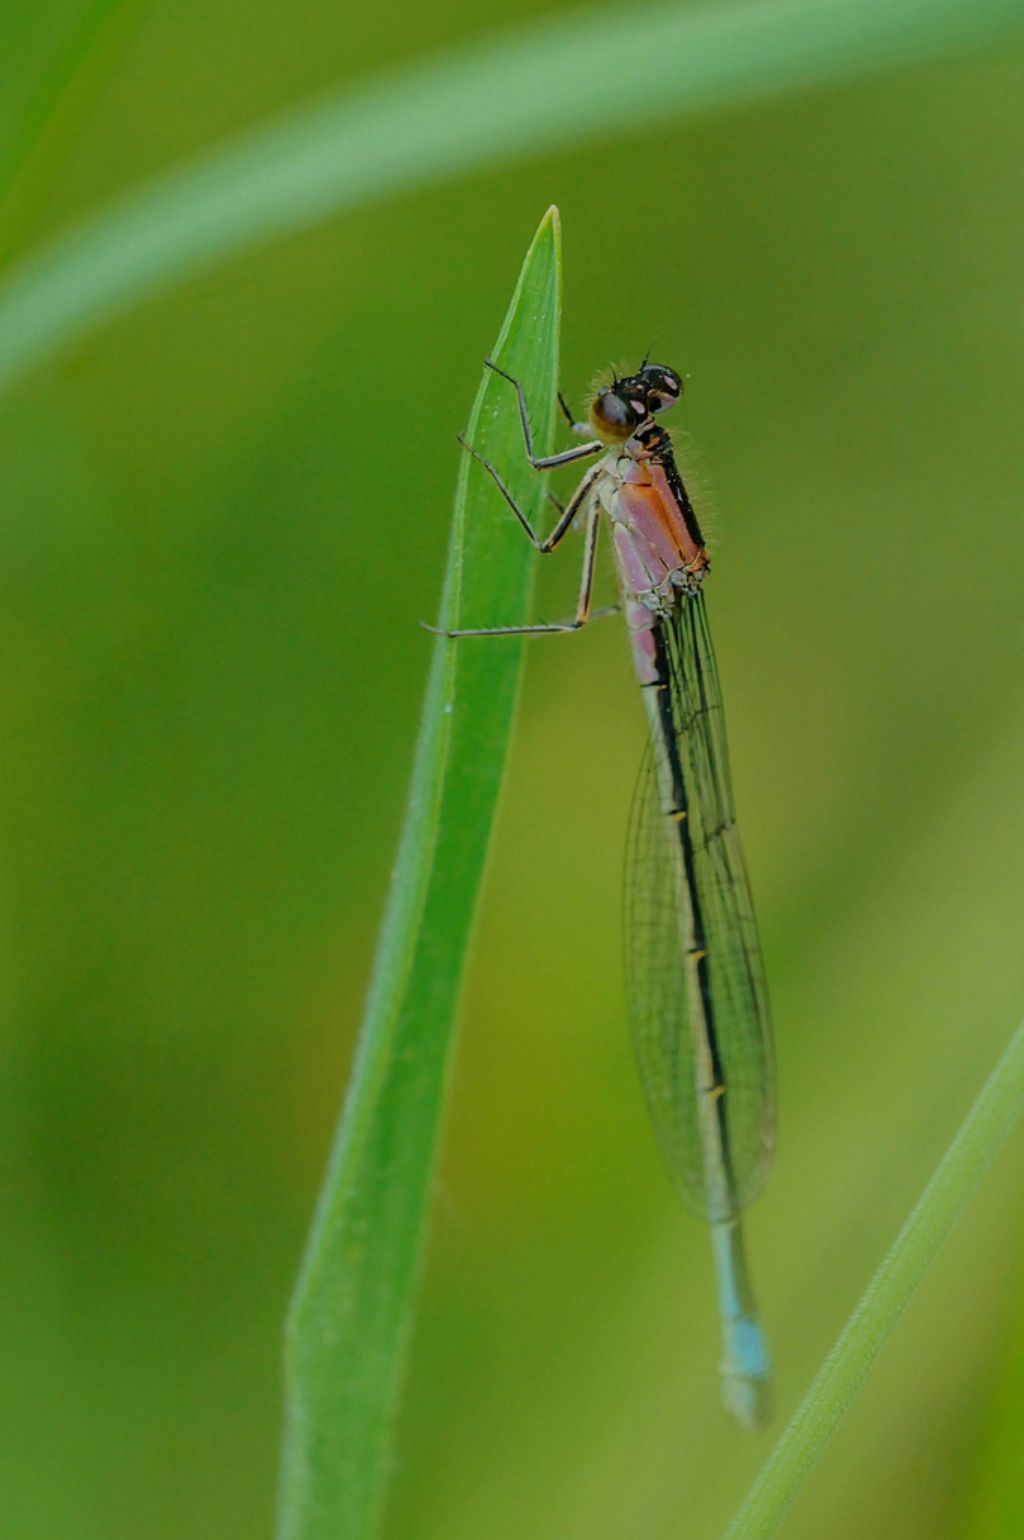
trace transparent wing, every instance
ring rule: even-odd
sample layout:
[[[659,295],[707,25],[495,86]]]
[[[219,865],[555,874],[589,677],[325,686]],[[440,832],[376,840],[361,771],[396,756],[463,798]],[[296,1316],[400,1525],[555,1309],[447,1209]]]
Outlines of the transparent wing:
[[[769,1170],[774,1134],[774,1070],[768,1002],[748,880],[734,820],[721,697],[702,596],[685,596],[661,629],[658,643],[667,692],[647,691],[654,723],[631,814],[626,866],[625,927],[627,992],[639,1074],[660,1145],[677,1189],[687,1205],[711,1220],[728,1218],[757,1194]],[[698,918],[700,948],[694,953],[694,915]]]

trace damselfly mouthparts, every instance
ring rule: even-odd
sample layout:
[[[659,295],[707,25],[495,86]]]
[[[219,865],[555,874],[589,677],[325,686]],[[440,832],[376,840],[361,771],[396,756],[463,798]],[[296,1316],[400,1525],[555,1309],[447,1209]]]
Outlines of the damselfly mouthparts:
[[[764,1183],[772,1152],[775,1116],[773,1052],[767,995],[748,879],[735,825],[721,696],[702,590],[710,564],[695,511],[677,468],[668,432],[654,419],[681,398],[682,382],[674,370],[645,362],[635,374],[602,387],[590,405],[587,424],[575,423],[562,397],[558,399],[568,423],[587,442],[553,455],[536,455],[526,400],[519,382],[491,363],[515,390],[528,460],[538,472],[593,459],[548,537],[540,538],[494,464],[480,461],[539,553],[554,551],[578,517],[584,528],[584,557],[576,614],[563,622],[449,631],[451,637],[551,634],[579,630],[589,618],[601,511],[609,518],[621,599],[652,732],[634,803],[628,848],[625,917],[627,992],[639,1074],[662,1153],[680,1196],[710,1224],[723,1337],[721,1368],[724,1401],[745,1425],[761,1425],[769,1414],[771,1367],[748,1276],[740,1214]]]

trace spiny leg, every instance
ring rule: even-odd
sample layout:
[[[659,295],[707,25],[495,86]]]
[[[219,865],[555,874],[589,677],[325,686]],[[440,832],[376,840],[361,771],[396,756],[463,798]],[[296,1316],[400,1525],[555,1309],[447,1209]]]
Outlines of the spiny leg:
[[[591,603],[601,508],[598,500],[594,497],[586,515],[584,556],[575,618],[563,622],[541,623],[503,627],[493,627],[447,630],[427,625],[424,629],[455,639],[469,637],[556,634],[576,631],[586,625],[591,616]],[[611,613],[619,607],[614,606],[600,613]]]
[[[591,616],[591,604],[601,503],[594,497],[586,516],[584,557],[576,615],[572,620],[507,627],[468,628],[449,631],[423,623],[426,630],[449,637],[557,634],[579,630],[591,618],[599,618],[619,611],[621,604],[606,607]],[[557,525],[545,539],[540,538],[495,466],[487,460],[460,433],[459,442],[487,471],[539,554],[549,554],[560,544],[601,472],[601,465],[594,466],[583,477],[568,504],[564,505],[551,493],[546,494],[558,512]],[[533,469],[543,470],[591,457],[606,448],[599,440],[557,455],[541,458],[535,455],[525,396],[520,384],[515,378],[488,359],[486,365],[511,383],[516,392],[527,457]],[[557,399],[567,422],[573,427],[572,414],[560,390]]]
[[[460,434],[459,441],[462,446],[487,472],[510,507],[539,554],[550,554],[563,539],[601,470],[600,465],[591,468],[584,476],[567,505],[561,505],[557,499],[551,498],[559,512],[558,521],[549,536],[543,539],[538,535],[495,466],[484,458]]]
[[[516,393],[527,457],[532,467],[537,470],[550,469],[591,457],[603,451],[606,446],[598,440],[593,440],[579,446],[552,455],[540,457],[535,455],[532,432],[524,393],[520,382],[487,358],[485,365],[512,384]],[[559,398],[564,412],[566,406],[560,394]],[[570,419],[572,413],[566,413]]]

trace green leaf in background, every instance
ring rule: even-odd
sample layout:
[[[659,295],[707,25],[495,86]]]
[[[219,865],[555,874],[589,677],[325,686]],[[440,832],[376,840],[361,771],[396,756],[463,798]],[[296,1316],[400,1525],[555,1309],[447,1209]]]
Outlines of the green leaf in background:
[[[375,1532],[389,1470],[389,1447],[423,1242],[462,972],[506,755],[522,652],[521,638],[436,642],[401,846],[350,1088],[291,1313],[286,1350],[286,1439],[280,1519],[281,1540],[366,1540]],[[523,620],[532,586],[534,551],[477,462],[462,456],[442,615],[445,627]],[[557,210],[550,209],[536,233],[492,357],[524,383],[540,445],[550,440],[556,384],[560,305],[560,242]],[[486,370],[470,419],[468,439],[502,467],[527,512],[539,516],[544,481],[525,465],[515,400],[506,382]]]
[[[0,261],[8,262],[24,227],[29,226],[52,182],[55,167],[65,159],[121,59],[125,42],[132,36],[149,0],[92,0],[61,34],[59,48],[48,58],[46,68],[29,92],[18,116],[16,138],[7,153],[0,156]]]
[[[543,148],[633,132],[651,122],[709,114],[789,91],[806,90],[980,45],[1024,31],[1024,10],[1016,0],[745,0],[739,4],[694,7],[670,5],[576,14],[491,36],[362,89],[318,102],[168,175],[77,228],[13,272],[0,292],[0,385],[143,297],[267,239],[384,194]]]

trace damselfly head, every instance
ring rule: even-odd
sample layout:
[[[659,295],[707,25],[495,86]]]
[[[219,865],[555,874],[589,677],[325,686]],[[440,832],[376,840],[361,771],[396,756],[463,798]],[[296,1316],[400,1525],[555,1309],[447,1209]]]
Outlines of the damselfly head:
[[[627,440],[642,423],[653,415],[675,404],[682,393],[681,377],[668,367],[645,363],[636,374],[613,381],[599,390],[590,407],[590,423],[596,435],[606,444]]]
[[[644,363],[636,379],[643,382],[646,391],[648,411],[653,414],[669,408],[677,403],[682,394],[683,384],[681,377],[673,370],[664,366]]]

